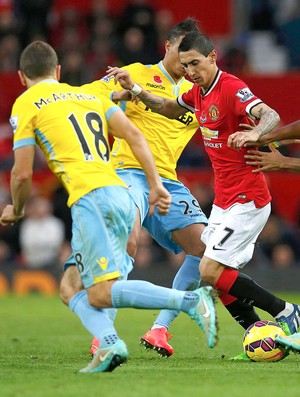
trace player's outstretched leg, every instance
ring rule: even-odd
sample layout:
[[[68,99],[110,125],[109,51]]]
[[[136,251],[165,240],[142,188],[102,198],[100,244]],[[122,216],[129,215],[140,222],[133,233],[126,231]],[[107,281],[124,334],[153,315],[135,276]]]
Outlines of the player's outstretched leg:
[[[112,285],[111,292],[111,296],[112,306],[116,308],[126,307],[146,309],[159,309],[163,308],[167,309],[183,311],[193,318],[205,333],[208,345],[210,348],[214,347],[217,341],[217,335],[218,331],[217,322],[217,317],[215,307],[215,291],[210,287],[205,287],[192,291],[182,291],[158,286],[143,280],[128,280],[126,281],[117,281]]]
[[[300,332],[296,333],[292,334],[294,335],[279,336],[279,335],[275,337],[275,340],[282,345],[287,348],[290,348],[293,352],[300,353]]]
[[[204,332],[207,340],[208,345],[210,348],[214,347],[217,341],[217,334],[218,330],[217,323],[217,317],[215,307],[215,294],[210,286],[198,289],[194,291],[181,291],[158,286],[142,280],[133,280],[125,281],[119,280],[112,284],[111,293],[111,299],[113,308],[124,308],[126,307],[144,309],[159,309],[164,308],[174,310],[179,310],[184,312],[194,319]],[[100,341],[100,351],[107,346]],[[112,320],[110,326],[113,332]],[[93,326],[93,331],[91,333],[95,335],[95,331]],[[109,320],[108,316],[106,314],[106,320]],[[94,359],[97,358],[98,350]],[[85,371],[91,369],[89,366]],[[92,369],[94,368],[94,364],[92,364]],[[100,369],[102,372],[103,365]]]
[[[87,367],[80,370],[81,373],[91,373],[106,372],[110,372],[114,370],[118,366],[120,366],[127,361],[128,355],[127,348],[123,340],[119,339],[117,342],[112,345],[105,348],[99,347],[94,355],[92,360]]]
[[[217,314],[215,309],[216,291],[212,287],[208,286],[197,289],[193,292],[198,294],[199,298],[199,304],[194,308],[190,309],[188,313],[198,324],[204,332],[207,340],[208,347],[213,348],[216,344],[218,340],[218,327]]]

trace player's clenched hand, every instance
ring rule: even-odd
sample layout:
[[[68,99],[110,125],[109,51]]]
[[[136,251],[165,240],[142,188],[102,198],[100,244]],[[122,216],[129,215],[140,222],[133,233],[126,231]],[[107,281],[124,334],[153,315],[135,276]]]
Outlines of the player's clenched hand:
[[[114,102],[123,101],[131,101],[134,96],[127,90],[123,90],[121,91],[114,91],[113,94],[112,99]]]
[[[169,192],[162,186],[154,189],[150,189],[149,198],[149,212],[148,214],[149,216],[153,215],[154,211],[154,206],[156,206],[159,214],[162,215],[167,215],[169,211],[171,203],[171,196]]]
[[[244,156],[246,160],[246,164],[255,166],[259,166],[260,168],[255,169],[251,172],[256,173],[263,171],[275,171],[280,169],[280,165],[285,157],[271,145],[269,145],[271,152],[263,152],[256,150],[248,150],[247,154]]]
[[[113,92],[112,100],[116,103],[120,101],[130,101],[136,103],[134,104],[138,104],[140,101],[140,99],[136,96],[127,90],[123,90],[119,92],[117,91]]]
[[[134,85],[134,83],[128,71],[117,67],[114,67],[108,66],[106,73],[107,73],[106,78],[114,77],[114,83],[117,84],[117,81],[124,89],[128,90],[132,89]]]
[[[13,205],[7,205],[4,209],[2,214],[0,218],[0,225],[5,226],[11,226],[13,225],[23,217],[15,215],[13,208]]]

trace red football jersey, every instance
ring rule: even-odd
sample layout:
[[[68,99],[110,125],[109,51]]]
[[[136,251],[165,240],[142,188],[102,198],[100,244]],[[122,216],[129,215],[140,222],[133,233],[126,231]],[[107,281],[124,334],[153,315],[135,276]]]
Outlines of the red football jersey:
[[[200,87],[195,84],[190,90],[177,98],[178,103],[182,106],[195,113],[200,127],[205,148],[210,158],[214,171],[215,204],[223,209],[227,209],[236,202],[243,203],[254,200],[256,207],[261,208],[271,201],[271,197],[263,173],[252,174],[253,166],[246,165],[245,155],[247,149],[237,149],[226,146],[229,135],[239,130],[239,123],[249,123],[248,116],[252,107],[263,101],[254,95],[243,81],[234,76],[219,70],[214,81],[209,89],[203,94]]]

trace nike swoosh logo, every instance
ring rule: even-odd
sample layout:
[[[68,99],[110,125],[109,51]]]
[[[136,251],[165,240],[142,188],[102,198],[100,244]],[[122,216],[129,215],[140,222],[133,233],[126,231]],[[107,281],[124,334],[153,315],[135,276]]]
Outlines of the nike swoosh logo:
[[[100,352],[99,355],[99,360],[102,362],[104,362],[107,357],[107,356],[109,353],[109,351],[107,351],[105,355],[104,353],[103,357]]]
[[[212,248],[214,249],[212,250],[216,250],[225,251],[225,249],[219,248],[214,245]]]
[[[210,315],[210,311],[208,306],[205,300],[203,300],[203,304],[205,308],[205,311],[202,315],[203,317],[208,318]]]

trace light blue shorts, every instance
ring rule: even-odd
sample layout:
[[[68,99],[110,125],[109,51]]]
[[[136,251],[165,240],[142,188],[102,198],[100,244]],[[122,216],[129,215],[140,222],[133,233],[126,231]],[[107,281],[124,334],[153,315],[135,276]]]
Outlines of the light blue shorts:
[[[126,251],[127,241],[135,220],[136,214],[136,208],[126,188],[118,186],[109,186],[96,189],[81,198],[71,206],[72,224],[72,255],[66,263],[65,268],[74,263],[74,259],[81,276],[84,287],[87,288],[99,282],[116,278],[125,278],[132,268],[132,262]]]
[[[176,254],[183,251],[182,247],[175,243],[172,237],[172,232],[196,223],[202,223],[207,225],[208,221],[199,204],[196,198],[190,193],[189,189],[180,182],[162,178],[163,185],[169,191],[172,196],[172,201],[169,213],[165,216],[158,215],[157,209],[152,217],[147,216],[149,208],[148,199],[149,189],[144,172],[138,169],[117,169],[117,173],[128,186],[130,194],[139,210],[141,218],[141,224],[158,243],[159,245]]]

